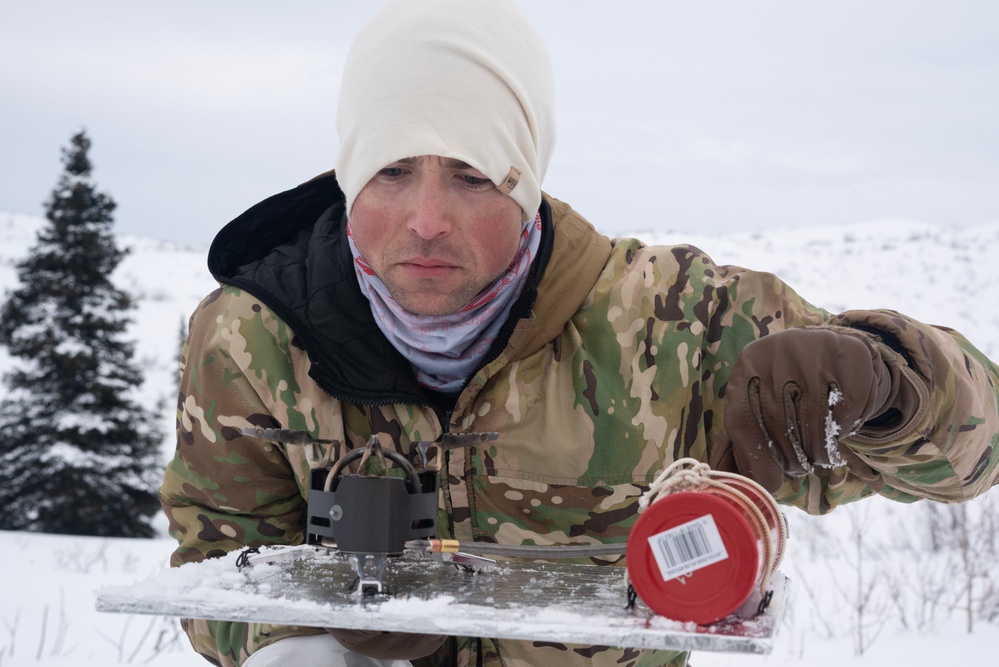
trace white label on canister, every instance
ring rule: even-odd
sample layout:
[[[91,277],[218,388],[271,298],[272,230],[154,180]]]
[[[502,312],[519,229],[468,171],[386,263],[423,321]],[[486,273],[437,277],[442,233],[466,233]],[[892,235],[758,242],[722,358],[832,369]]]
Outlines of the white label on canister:
[[[647,539],[658,564],[663,577],[666,581],[718,562],[727,559],[728,555],[712,515],[707,515],[654,535]]]

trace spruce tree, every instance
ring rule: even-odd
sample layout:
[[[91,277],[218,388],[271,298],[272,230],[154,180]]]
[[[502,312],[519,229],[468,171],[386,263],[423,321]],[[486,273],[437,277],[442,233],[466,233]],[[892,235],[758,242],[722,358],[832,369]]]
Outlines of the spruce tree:
[[[148,537],[155,534],[149,519],[159,509],[157,487],[162,466],[155,418],[136,402],[136,391],[143,377],[133,358],[133,345],[124,338],[132,305],[129,295],[113,286],[110,276],[124,256],[112,234],[114,200],[97,190],[91,177],[90,140],[82,130],[63,151],[64,171],[45,206],[48,224],[39,232],[34,246],[16,268],[20,287],[8,294],[0,315],[0,340],[15,360],[14,369],[4,376],[4,390],[0,403],[0,528],[82,535]]]

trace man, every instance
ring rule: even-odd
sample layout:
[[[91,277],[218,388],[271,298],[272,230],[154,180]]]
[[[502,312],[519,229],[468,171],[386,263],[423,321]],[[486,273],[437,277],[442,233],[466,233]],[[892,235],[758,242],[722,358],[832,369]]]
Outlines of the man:
[[[260,203],[229,224],[214,241],[208,263],[222,285],[193,314],[184,357],[176,455],[166,474],[161,494],[178,545],[174,565],[213,557],[250,545],[302,542],[310,461],[305,451],[241,437],[242,426],[306,429],[315,437],[362,445],[373,434],[388,433],[403,453],[412,441],[437,439],[444,432],[497,431],[501,439],[485,446],[451,451],[442,472],[440,532],[461,540],[565,545],[623,542],[636,518],[637,499],[659,469],[687,455],[756,479],[784,502],[817,514],[874,492],[896,499],[966,500],[999,480],[997,368],[957,333],[924,325],[892,311],[855,311],[833,315],[807,303],[772,275],[718,265],[690,246],[647,247],[635,240],[609,241],[567,205],[540,192],[554,140],[553,83],[542,40],[514,6],[503,0],[396,0],[379,11],[358,35],[345,66],[337,122],[341,143],[336,170]],[[459,637],[437,637],[189,620],[184,624],[196,649],[216,664],[262,666],[296,660],[333,666],[410,659],[417,665],[684,665],[685,654]]]

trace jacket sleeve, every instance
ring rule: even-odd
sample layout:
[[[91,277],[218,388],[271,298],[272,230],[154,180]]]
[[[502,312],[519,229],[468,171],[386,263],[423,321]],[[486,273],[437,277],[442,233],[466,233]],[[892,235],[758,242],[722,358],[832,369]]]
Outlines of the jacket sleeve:
[[[261,337],[273,335],[280,339],[282,324],[267,315],[252,299],[232,299],[232,288],[222,288],[205,299],[191,318],[188,340],[182,353],[177,419],[177,450],[166,470],[161,490],[161,501],[178,546],[171,559],[172,567],[219,556],[234,550],[267,544],[301,543],[305,509],[304,491],[282,446],[239,435],[243,426],[278,427],[274,406],[283,388],[276,371],[285,360],[265,357],[282,347],[262,344]],[[322,633],[322,629],[187,619],[181,622],[196,650],[214,664],[236,667],[259,647],[289,636]]]
[[[863,330],[875,336],[904,360],[906,369],[903,380],[912,384],[924,403],[910,421],[887,429],[865,428],[844,442],[871,468],[870,478],[865,480],[872,490],[894,499],[907,502],[922,498],[946,502],[960,502],[976,497],[999,482],[999,392],[999,369],[960,334],[952,329],[923,324],[894,311],[873,311],[847,311],[832,318],[828,323]]]
[[[818,514],[875,492],[903,503],[925,498],[955,503],[978,496],[999,482],[999,368],[953,329],[924,324],[891,310],[851,311],[833,315],[808,303],[772,274],[725,266],[716,266],[705,260],[706,269],[697,276],[701,288],[715,296],[711,319],[722,324],[716,341],[708,341],[706,356],[724,381],[740,350],[751,341],[775,331],[800,326],[842,326],[860,329],[875,336],[905,361],[905,376],[922,402],[913,420],[888,429],[866,428],[844,441],[870,468],[857,474],[843,467],[821,470],[788,482],[775,494],[779,501]],[[717,419],[708,457],[714,464],[724,459],[727,437]],[[723,389],[719,409],[724,411]]]

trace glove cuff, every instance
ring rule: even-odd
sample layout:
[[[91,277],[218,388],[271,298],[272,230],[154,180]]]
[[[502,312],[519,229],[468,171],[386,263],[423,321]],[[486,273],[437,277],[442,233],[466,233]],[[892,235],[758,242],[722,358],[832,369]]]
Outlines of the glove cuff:
[[[872,351],[872,357],[882,362],[884,372],[878,383],[885,385],[878,390],[880,405],[876,406],[869,417],[855,434],[848,439],[859,443],[875,445],[890,442],[897,442],[909,435],[918,427],[926,414],[929,402],[929,391],[925,383],[909,365],[902,344],[889,328],[882,329],[878,325],[891,324],[889,315],[865,311],[865,322],[851,322],[849,311],[833,318],[823,327],[862,340]]]

